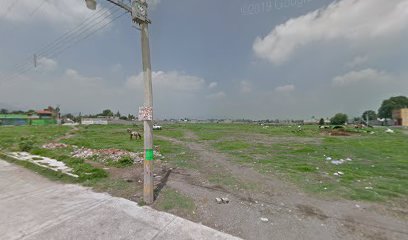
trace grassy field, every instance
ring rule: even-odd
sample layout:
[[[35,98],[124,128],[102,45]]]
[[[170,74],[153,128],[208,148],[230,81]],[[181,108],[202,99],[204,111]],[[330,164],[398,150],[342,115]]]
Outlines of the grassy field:
[[[237,163],[252,167],[265,174],[273,174],[281,176],[295,182],[308,191],[328,196],[340,196],[350,199],[377,201],[383,201],[393,198],[402,198],[408,195],[408,140],[408,136],[400,130],[395,130],[395,134],[385,133],[385,128],[376,128],[367,130],[347,129],[346,133],[350,136],[330,136],[326,130],[321,130],[316,126],[302,126],[300,131],[297,126],[272,126],[268,127],[256,125],[227,124],[196,124],[198,125],[172,126],[176,128],[187,128],[196,133],[200,141],[209,141],[216,150],[231,155]],[[325,159],[329,157],[335,160],[351,158],[338,166]],[[344,174],[337,176],[333,175],[339,171]]]
[[[328,130],[321,130],[316,126],[263,126],[252,124],[170,124],[154,134],[175,139],[182,142],[194,141],[208,144],[216,150],[231,157],[235,163],[253,168],[266,175],[272,174],[297,184],[309,192],[328,197],[375,201],[405,198],[408,194],[408,135],[397,129],[394,134],[385,133],[385,128],[362,130],[349,128],[345,131],[347,136],[331,136]],[[51,150],[41,149],[41,144],[46,143],[71,131],[70,127],[53,126],[41,127],[24,126],[20,127],[0,127],[0,150],[5,151],[18,151],[27,141],[32,145],[29,151],[36,154],[55,158],[65,162],[68,166],[73,167],[75,171],[85,183],[103,190],[109,189],[113,192],[120,188],[125,192],[135,186],[119,179],[110,179],[108,173],[102,169],[103,166],[112,168],[119,167],[126,169],[131,166],[117,166],[107,163],[99,167],[92,163],[93,159],[86,160],[70,157],[71,148]],[[80,126],[72,137],[60,140],[66,144],[95,149],[115,148],[135,152],[143,151],[143,141],[130,141],[126,131],[127,126],[108,125],[106,126]],[[154,142],[164,156],[161,160],[175,167],[187,169],[198,169],[195,153],[182,145],[156,138]],[[236,183],[235,176],[210,175],[208,182],[229,186]],[[352,159],[339,165],[334,165],[328,157],[333,160]],[[194,133],[198,138],[193,140],[186,137],[187,132]],[[142,126],[133,126],[134,130],[141,130]],[[177,194],[163,192],[173,197]],[[339,172],[344,174],[333,175]]]

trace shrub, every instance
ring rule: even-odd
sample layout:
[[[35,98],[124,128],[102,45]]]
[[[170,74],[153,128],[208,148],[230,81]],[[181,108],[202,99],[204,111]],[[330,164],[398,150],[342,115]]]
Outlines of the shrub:
[[[34,148],[35,142],[33,138],[31,137],[21,137],[20,140],[19,145],[19,149],[22,151],[28,152]]]

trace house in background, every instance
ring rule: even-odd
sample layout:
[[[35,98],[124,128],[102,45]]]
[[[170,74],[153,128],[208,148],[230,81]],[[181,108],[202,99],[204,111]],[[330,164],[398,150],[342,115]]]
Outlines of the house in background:
[[[401,108],[403,109],[394,110],[392,113],[392,117],[395,121],[395,124],[399,126],[408,126],[408,108]]]
[[[57,122],[57,118],[58,114],[56,111],[49,107],[48,109],[41,110],[36,112],[36,114],[0,114],[0,125],[9,125],[13,126],[30,125],[47,125],[56,124]]]
[[[0,125],[11,125],[16,126],[25,125],[29,125],[30,123],[30,116],[26,114],[0,114]]]

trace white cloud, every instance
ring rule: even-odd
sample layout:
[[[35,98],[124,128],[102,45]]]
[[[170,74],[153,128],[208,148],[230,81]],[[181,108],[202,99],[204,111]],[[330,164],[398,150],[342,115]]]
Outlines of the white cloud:
[[[94,11],[88,10],[83,0],[62,0],[54,1],[48,0],[38,8],[40,5],[40,1],[26,0],[21,0],[17,2],[14,0],[2,0],[2,6],[6,6],[1,8],[0,9],[0,20],[9,22],[25,24],[35,22],[39,22],[56,27],[71,27],[84,22],[82,21],[96,12]],[[92,22],[93,27],[102,25],[110,21],[111,17],[104,18],[109,15],[108,11],[100,17]],[[101,4],[98,4],[96,11],[102,9]],[[107,11],[107,9],[103,10]]]
[[[226,96],[225,92],[221,91],[218,92],[213,94],[206,95],[208,96],[205,96],[209,99],[213,100],[222,99],[226,97]]]
[[[212,89],[218,86],[218,83],[216,82],[211,82],[208,87],[210,89]]]
[[[334,77],[332,82],[334,86],[346,86],[359,83],[363,83],[370,84],[377,83],[386,82],[392,79],[390,75],[383,71],[381,71],[374,69],[368,68],[363,70],[357,71],[352,71],[347,73],[343,75]]]
[[[395,0],[391,1],[377,0],[363,1],[365,0],[343,0],[341,1],[335,1],[326,8],[317,10],[296,18],[290,19],[283,24],[277,26],[265,37],[257,37],[253,45],[253,49],[257,57],[266,59],[275,64],[279,64],[288,60],[294,53],[297,49],[316,41],[329,41],[339,39],[345,40],[354,43],[366,43],[378,38],[392,38],[399,35],[408,25],[408,0]]]
[[[163,89],[167,91],[175,91],[190,92],[194,92],[203,88],[205,83],[204,79],[194,76],[189,75],[175,71],[166,72],[162,71],[158,71],[156,72],[152,72],[152,81],[155,88]],[[127,80],[127,87],[139,88],[143,86],[143,74],[142,72],[137,75],[129,77]]]
[[[277,92],[286,93],[291,92],[295,90],[295,86],[292,84],[288,85],[285,85],[276,87],[275,90]]]
[[[362,65],[368,61],[368,57],[366,56],[358,56],[356,57],[352,60],[353,61],[347,63],[346,66],[350,68],[354,68]]]
[[[248,93],[252,91],[252,86],[250,82],[246,81],[241,81],[240,84],[240,91],[243,93]]]
[[[40,57],[37,61],[38,66],[37,66],[39,70],[44,71],[52,71],[56,69],[58,65],[57,61],[56,60],[44,57]]]

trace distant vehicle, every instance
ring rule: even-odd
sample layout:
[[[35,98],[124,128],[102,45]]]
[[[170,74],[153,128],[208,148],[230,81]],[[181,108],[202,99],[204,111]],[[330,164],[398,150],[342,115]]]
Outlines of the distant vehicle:
[[[162,130],[162,127],[160,125],[154,124],[153,126],[153,130]]]

